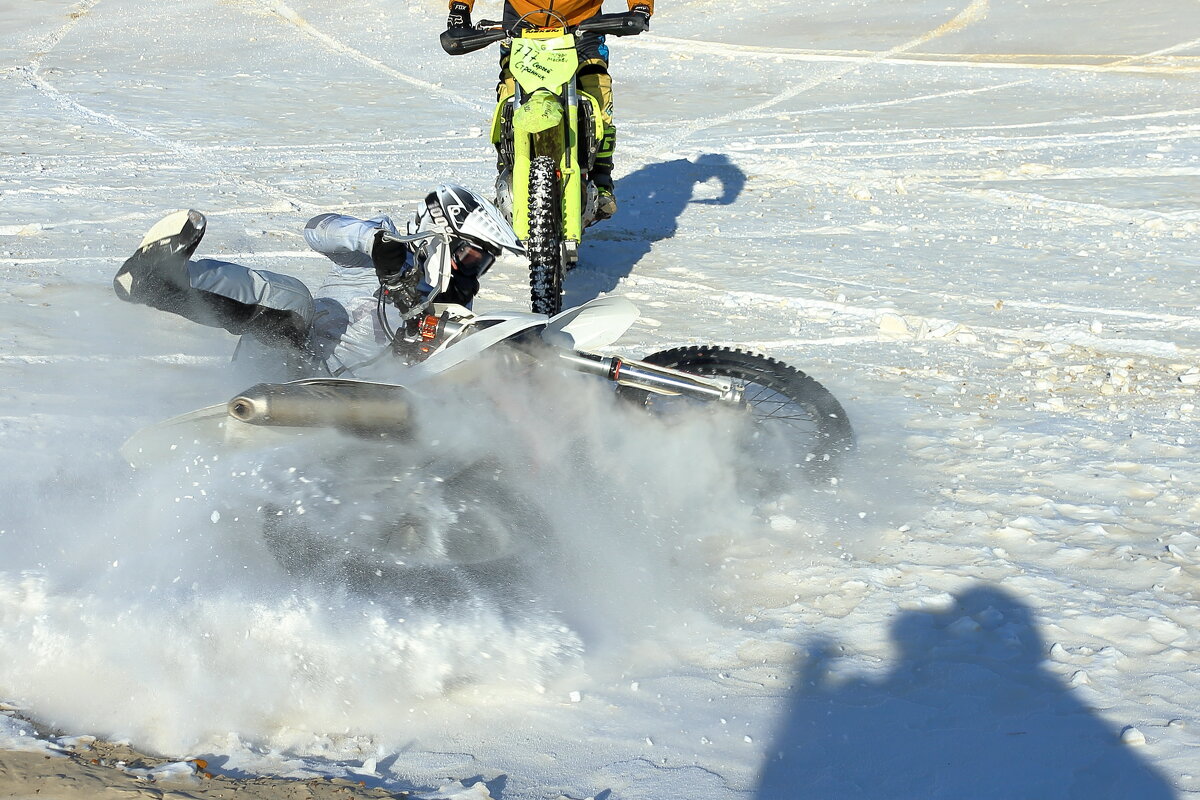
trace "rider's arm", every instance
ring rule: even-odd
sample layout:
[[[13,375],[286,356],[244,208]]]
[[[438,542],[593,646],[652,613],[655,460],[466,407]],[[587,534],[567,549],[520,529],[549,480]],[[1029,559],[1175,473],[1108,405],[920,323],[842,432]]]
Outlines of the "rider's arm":
[[[344,215],[330,213],[317,216],[308,222],[304,231],[304,238],[311,248],[325,255],[341,265],[368,268],[373,266],[371,257],[376,235],[381,229],[396,234],[395,225],[389,217],[382,216],[367,220]]]

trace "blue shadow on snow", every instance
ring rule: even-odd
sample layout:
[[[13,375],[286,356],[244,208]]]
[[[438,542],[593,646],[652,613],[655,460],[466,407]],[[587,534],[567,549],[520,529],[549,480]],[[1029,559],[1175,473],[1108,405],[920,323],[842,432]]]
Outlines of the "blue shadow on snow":
[[[650,250],[654,242],[674,237],[678,227],[678,220],[690,204],[707,205],[731,205],[737,200],[746,183],[745,173],[724,154],[702,154],[693,160],[683,158],[646,165],[616,181],[616,195],[619,201],[618,211],[614,218],[591,228],[585,233],[579,268],[567,276],[564,308],[575,306],[614,289],[618,284]],[[713,180],[721,185],[721,195],[715,198],[693,199],[694,186]]]
[[[1167,799],[1176,796],[1166,780],[1119,738],[1119,733],[1085,707],[1057,677],[1040,666],[1047,652],[1026,605],[993,586],[963,592],[949,612],[910,611],[898,616],[891,631],[901,653],[896,667],[882,681],[830,679],[830,667],[837,648],[821,642],[807,648],[811,658],[798,678],[792,699],[762,770],[755,800],[818,800],[932,798],[1044,798],[1048,800]]]

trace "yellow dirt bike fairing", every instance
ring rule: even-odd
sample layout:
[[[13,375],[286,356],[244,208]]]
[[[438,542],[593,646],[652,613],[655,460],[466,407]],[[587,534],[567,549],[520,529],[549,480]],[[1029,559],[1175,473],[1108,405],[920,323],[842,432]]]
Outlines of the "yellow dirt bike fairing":
[[[525,98],[513,108],[513,153],[515,166],[512,187],[514,208],[529,208],[529,166],[535,156],[549,156],[554,163],[561,186],[559,198],[562,208],[556,213],[562,220],[559,234],[574,253],[582,237],[582,174],[577,162],[579,123],[579,114],[574,86],[579,63],[576,36],[559,28],[523,31],[512,39],[508,67]],[[518,237],[524,241],[531,235],[527,214],[514,214],[512,222]],[[505,100],[499,106],[493,118],[493,141],[498,141],[502,133],[500,124]]]

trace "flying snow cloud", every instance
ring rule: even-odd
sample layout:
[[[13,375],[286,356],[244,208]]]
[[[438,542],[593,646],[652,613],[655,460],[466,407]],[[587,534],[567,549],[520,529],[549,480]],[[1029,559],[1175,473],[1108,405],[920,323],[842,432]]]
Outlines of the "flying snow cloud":
[[[768,501],[746,487],[738,421],[695,411],[657,418],[581,376],[484,364],[475,375],[413,392],[418,422],[414,437],[395,440],[307,430],[240,449],[202,440],[213,428],[182,427],[163,461],[134,470],[114,455],[124,429],[112,418],[53,473],[22,481],[25,506],[0,541],[6,567],[0,574],[0,647],[15,654],[3,690],[55,725],[133,739],[162,751],[192,751],[232,732],[246,742],[303,748],[322,736],[355,736],[393,742],[446,718],[465,691],[475,699],[525,693],[532,702],[592,673],[618,672],[635,651],[643,658],[668,658],[713,621],[710,582],[722,548],[763,528]],[[196,379],[197,395],[223,400],[229,377]],[[142,396],[146,415],[179,401]],[[87,429],[87,416],[61,423],[72,431]],[[484,544],[463,546],[464,536],[480,537]]]

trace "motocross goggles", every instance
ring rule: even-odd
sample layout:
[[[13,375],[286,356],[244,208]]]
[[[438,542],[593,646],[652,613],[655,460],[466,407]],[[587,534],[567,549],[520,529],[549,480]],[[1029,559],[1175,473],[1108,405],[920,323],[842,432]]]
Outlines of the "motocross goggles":
[[[464,274],[477,276],[483,274],[492,264],[495,260],[495,256],[486,250],[468,241],[460,240],[452,253],[452,260],[457,271]]]

